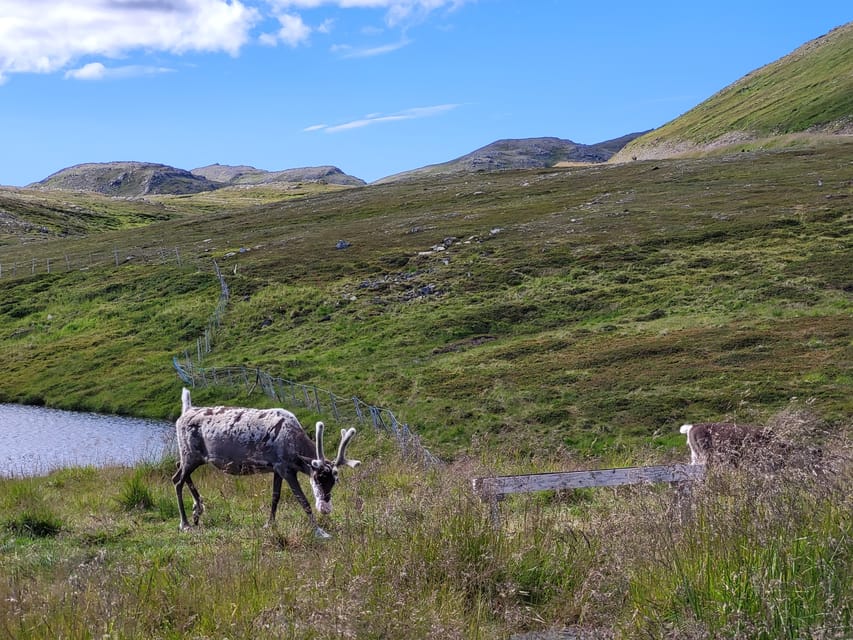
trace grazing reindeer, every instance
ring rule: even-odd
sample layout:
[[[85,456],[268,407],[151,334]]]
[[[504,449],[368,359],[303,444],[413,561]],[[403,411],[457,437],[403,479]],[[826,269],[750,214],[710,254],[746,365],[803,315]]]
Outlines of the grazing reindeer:
[[[772,439],[770,431],[757,426],[729,423],[697,423],[680,426],[680,433],[687,435],[687,441],[691,454],[691,464],[721,463],[735,465],[744,457],[748,457],[767,447]]]
[[[197,525],[204,508],[199,494],[191,478],[191,473],[202,464],[209,463],[228,474],[241,475],[273,472],[272,501],[268,525],[274,522],[281,491],[282,479],[286,480],[308,517],[318,537],[330,537],[318,524],[297,478],[297,472],[303,472],[309,476],[318,511],[323,514],[331,513],[331,492],[338,479],[338,468],[344,465],[356,467],[361,461],[345,459],[345,449],[356,432],[354,428],[340,431],[342,437],[335,461],[326,460],[323,453],[323,422],[316,422],[316,444],[311,442],[296,417],[288,411],[279,408],[266,410],[228,407],[192,407],[189,390],[184,388],[182,394],[182,413],[176,423],[177,440],[179,451],[179,468],[172,478],[176,491],[180,515],[180,530],[189,528],[182,496],[184,483],[188,486],[193,497],[193,523]]]

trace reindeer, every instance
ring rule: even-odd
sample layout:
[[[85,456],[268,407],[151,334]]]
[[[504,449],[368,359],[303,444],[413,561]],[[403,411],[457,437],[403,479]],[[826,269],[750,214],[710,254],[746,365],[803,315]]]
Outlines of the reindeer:
[[[687,436],[687,443],[691,453],[691,464],[719,463],[737,465],[740,460],[765,448],[771,443],[772,435],[770,431],[758,426],[730,423],[698,423],[681,425],[680,432]]]
[[[189,389],[182,390],[182,412],[176,423],[177,440],[179,452],[179,466],[173,477],[180,515],[180,530],[186,530],[190,528],[183,501],[183,485],[187,485],[193,497],[193,524],[197,525],[204,508],[201,498],[191,478],[191,472],[206,462],[229,474],[244,475],[273,472],[272,500],[268,525],[274,524],[283,478],[287,482],[314,527],[316,537],[332,537],[319,526],[297,478],[298,471],[308,475],[318,511],[323,514],[332,513],[331,492],[338,479],[338,469],[342,466],[357,467],[361,461],[345,459],[345,450],[356,432],[354,428],[341,431],[341,440],[335,460],[329,461],[323,456],[323,422],[316,422],[316,443],[311,442],[294,414],[280,408],[262,410],[231,407],[192,407]]]

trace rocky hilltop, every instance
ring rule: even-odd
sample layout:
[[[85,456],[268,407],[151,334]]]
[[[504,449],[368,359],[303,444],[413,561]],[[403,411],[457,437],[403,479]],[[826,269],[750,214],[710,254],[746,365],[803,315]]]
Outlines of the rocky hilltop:
[[[278,183],[313,182],[351,186],[360,186],[366,184],[362,180],[346,174],[336,167],[330,166],[313,167],[270,172],[247,166],[212,165],[189,171],[161,164],[141,162],[81,163],[59,171],[38,182],[28,185],[28,189],[78,191],[94,192],[114,197],[139,197],[154,194],[181,195],[210,191],[233,185],[254,185]]]
[[[32,189],[50,190],[86,191],[121,197],[136,197],[151,194],[189,194],[212,190],[222,186],[201,176],[194,175],[188,171],[161,164],[140,162],[81,163],[59,171],[38,182],[27,186]]]
[[[389,182],[418,176],[475,171],[493,171],[497,170],[552,167],[562,162],[597,163],[606,162],[618,151],[632,140],[644,133],[632,133],[616,139],[590,145],[577,143],[570,140],[553,137],[545,137],[499,140],[453,160],[393,175],[382,179],[376,182]]]
[[[244,165],[234,166],[214,164],[191,170],[192,174],[229,185],[247,185],[268,184],[280,182],[292,183],[297,182],[315,182],[348,186],[362,186],[366,183],[358,178],[344,173],[337,166],[324,166],[297,168],[278,171],[267,171]]]

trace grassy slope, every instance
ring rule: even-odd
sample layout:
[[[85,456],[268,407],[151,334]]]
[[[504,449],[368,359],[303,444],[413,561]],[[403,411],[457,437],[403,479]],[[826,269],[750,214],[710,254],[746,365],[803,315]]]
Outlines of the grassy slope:
[[[788,133],[802,132],[814,127],[820,128],[834,122],[846,122],[849,128],[853,114],[853,23],[849,23],[820,38],[804,45],[792,53],[751,73],[724,89],[678,118],[630,143],[619,154],[620,160],[636,155],[647,158],[648,148],[663,147],[673,149],[686,141],[694,145],[706,145],[728,134],[741,133],[760,138]]]
[[[51,238],[97,234],[112,230],[124,230],[148,225],[158,221],[180,218],[187,215],[218,211],[224,208],[235,211],[283,200],[339,190],[345,187],[312,183],[295,183],[257,186],[250,189],[243,187],[232,187],[188,195],[151,195],[144,198],[113,198],[92,192],[64,191],[46,191],[0,187],[0,246],[11,246]]]
[[[46,192],[22,189],[0,188],[0,246],[43,240],[47,237],[70,236],[116,229],[138,227],[174,217],[175,213],[149,201],[113,199],[93,193],[73,192]],[[9,220],[15,220],[15,225],[8,224]]]
[[[216,302],[217,288],[209,266],[211,256],[222,263],[234,296],[209,364],[249,364],[289,378],[390,407],[441,454],[463,452],[476,435],[478,446],[567,447],[594,454],[651,442],[665,450],[683,447],[676,427],[684,421],[725,417],[759,421],[795,397],[812,397],[827,419],[850,415],[850,202],[849,145],[834,145],[821,150],[747,154],[729,158],[483,174],[344,190],[253,208],[227,209],[94,238],[47,243],[0,253],[0,262],[91,250],[91,243],[178,243],[186,260],[197,258],[200,268],[131,264],[90,272],[59,273],[3,283],[0,336],[5,359],[0,398],[163,416],[176,412],[178,383],[169,367],[168,355],[189,346]],[[343,238],[352,244],[346,251],[333,248]],[[439,243],[447,250],[420,255]],[[251,250],[225,257],[240,246]]]

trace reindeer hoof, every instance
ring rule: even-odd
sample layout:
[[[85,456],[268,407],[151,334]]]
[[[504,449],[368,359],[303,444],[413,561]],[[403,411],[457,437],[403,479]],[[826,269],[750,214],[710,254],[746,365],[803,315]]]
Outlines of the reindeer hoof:
[[[332,538],[332,536],[320,527],[318,526],[315,530],[315,537],[319,539],[328,539]]]

